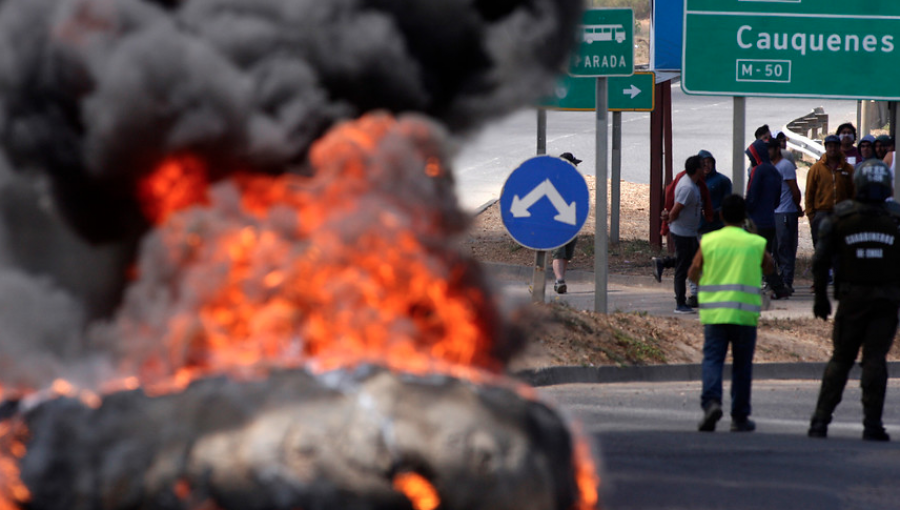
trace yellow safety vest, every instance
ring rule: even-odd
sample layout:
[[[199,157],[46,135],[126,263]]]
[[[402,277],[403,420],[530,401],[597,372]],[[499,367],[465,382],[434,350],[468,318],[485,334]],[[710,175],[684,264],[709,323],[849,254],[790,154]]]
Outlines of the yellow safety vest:
[[[722,229],[703,235],[700,245],[703,261],[703,270],[699,285],[698,299],[700,307],[700,319],[702,324],[731,324],[753,326],[757,325],[762,303],[761,295],[762,265],[766,242],[763,237],[749,233],[739,227],[727,226]]]

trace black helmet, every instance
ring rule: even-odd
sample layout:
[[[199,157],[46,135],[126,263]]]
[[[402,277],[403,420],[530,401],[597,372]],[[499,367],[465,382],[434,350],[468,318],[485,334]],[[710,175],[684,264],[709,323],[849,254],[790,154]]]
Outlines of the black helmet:
[[[890,169],[883,161],[876,159],[869,159],[862,164],[856,170],[854,175],[855,197],[858,201],[875,203],[884,201],[893,194],[892,183],[892,179]]]

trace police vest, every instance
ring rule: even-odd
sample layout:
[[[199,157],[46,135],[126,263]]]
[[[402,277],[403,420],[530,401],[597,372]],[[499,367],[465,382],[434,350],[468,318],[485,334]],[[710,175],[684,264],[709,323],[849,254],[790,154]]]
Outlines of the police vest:
[[[835,209],[833,233],[839,262],[836,267],[835,277],[838,282],[847,284],[878,287],[900,284],[900,235],[898,235],[897,218],[884,206],[865,205],[850,201],[840,203]]]
[[[701,249],[703,261],[703,270],[699,285],[698,299],[700,307],[700,319],[702,324],[731,324],[751,326],[757,325],[762,303],[761,295],[762,265],[766,242],[763,237],[749,233],[738,227],[726,226],[720,230],[704,235],[701,241]]]

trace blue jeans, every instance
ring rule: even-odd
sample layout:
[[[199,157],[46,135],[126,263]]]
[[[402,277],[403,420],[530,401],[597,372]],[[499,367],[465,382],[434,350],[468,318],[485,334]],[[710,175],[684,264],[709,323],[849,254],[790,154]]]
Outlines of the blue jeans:
[[[798,245],[798,223],[799,213],[794,212],[792,213],[775,213],[776,229],[776,247],[774,255],[785,285],[792,286],[794,278],[796,256]]]
[[[736,421],[744,421],[751,413],[752,360],[754,355],[757,332],[756,326],[745,326],[730,324],[706,324],[704,328],[704,343],[702,369],[702,384],[701,405],[704,410],[713,402],[722,403],[722,374],[729,343],[732,347],[733,364],[731,390],[731,418]]]

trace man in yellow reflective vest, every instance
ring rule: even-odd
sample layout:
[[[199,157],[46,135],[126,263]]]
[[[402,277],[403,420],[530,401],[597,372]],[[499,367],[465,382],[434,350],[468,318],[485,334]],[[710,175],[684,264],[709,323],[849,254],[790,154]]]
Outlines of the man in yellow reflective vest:
[[[756,424],[750,419],[751,409],[752,360],[754,355],[758,320],[762,306],[761,285],[763,274],[769,274],[775,270],[774,260],[766,251],[766,241],[763,237],[749,233],[742,228],[746,215],[746,203],[740,195],[729,195],[722,200],[721,215],[726,227],[705,235],[689,269],[689,278],[699,282],[700,321],[704,326],[704,339],[701,404],[704,414],[698,426],[700,432],[713,432],[722,416],[722,381],[723,367],[729,344],[731,344],[733,363],[731,390],[731,432],[752,432]]]

